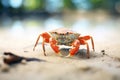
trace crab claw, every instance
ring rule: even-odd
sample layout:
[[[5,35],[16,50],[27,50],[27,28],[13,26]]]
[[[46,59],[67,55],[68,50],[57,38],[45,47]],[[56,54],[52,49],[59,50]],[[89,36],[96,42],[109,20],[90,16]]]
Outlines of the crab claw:
[[[73,56],[78,52],[80,44],[79,40],[75,40],[72,44],[72,48],[69,50],[69,54],[65,57],[72,57]]]

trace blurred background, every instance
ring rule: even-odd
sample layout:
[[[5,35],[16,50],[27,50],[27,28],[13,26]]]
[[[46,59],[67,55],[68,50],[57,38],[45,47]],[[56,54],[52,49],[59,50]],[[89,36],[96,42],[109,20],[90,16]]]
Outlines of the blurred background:
[[[69,79],[72,80],[71,77],[76,78],[76,80],[79,79],[104,80],[100,78],[104,78],[106,80],[117,80],[117,79],[113,74],[111,79],[111,73],[116,73],[119,77],[120,71],[120,63],[119,65],[120,59],[120,0],[0,0],[0,55],[4,52],[10,52],[17,53],[22,56],[33,57],[42,59],[48,61],[48,63],[40,63],[40,65],[32,63],[25,65],[25,67],[21,66],[19,67],[17,66],[10,71],[9,74],[5,74],[5,72],[2,73],[4,74],[0,74],[0,78],[1,80],[3,75],[3,80],[13,80],[17,79],[18,80],[22,78],[27,77],[27,80],[29,80],[33,79],[33,77],[39,80],[39,77],[46,77],[41,80],[45,80],[47,75],[48,76],[47,80],[54,80],[58,78],[51,78],[50,75],[58,77],[59,80],[64,80],[60,76],[66,77],[66,73],[67,74],[71,76],[65,79],[69,80]],[[95,45],[95,56],[88,59],[81,58],[80,60],[76,59],[70,59],[55,57],[44,57],[42,53],[42,48],[36,46],[37,50],[33,52],[33,47],[36,40],[36,39],[40,33],[58,28],[63,28],[61,27],[71,28],[72,30],[77,32],[81,34],[81,36],[87,35],[91,35],[93,37]],[[52,54],[53,53],[50,47],[48,46],[46,50],[48,54],[48,56]],[[100,56],[103,49],[105,52],[105,58],[104,56]],[[91,52],[92,51],[91,44],[90,40],[88,41],[90,48]],[[80,46],[80,49],[86,49],[86,46]],[[83,66],[82,69],[78,67]],[[114,56],[118,56],[114,58],[113,56]],[[17,73],[18,71],[17,76],[16,75],[16,71]],[[91,65],[93,66],[95,67],[91,67]],[[62,66],[65,65],[65,67]],[[88,78],[85,77],[88,76]],[[37,53],[39,54],[34,54]],[[1,69],[1,64],[0,67]],[[52,70],[52,75],[51,73]],[[108,71],[107,73],[105,72]],[[10,77],[13,76],[15,77]],[[16,79],[11,79],[14,78]]]
[[[120,17],[120,0],[0,0],[0,29],[7,29],[11,31],[14,35],[17,33],[21,33],[18,35],[27,31],[32,34],[35,33],[37,34],[43,32],[41,31],[46,31],[51,30],[56,28],[65,27],[71,28],[76,31],[80,33],[94,34],[96,32],[101,35],[101,31],[105,32],[110,28],[115,28],[119,27]]]

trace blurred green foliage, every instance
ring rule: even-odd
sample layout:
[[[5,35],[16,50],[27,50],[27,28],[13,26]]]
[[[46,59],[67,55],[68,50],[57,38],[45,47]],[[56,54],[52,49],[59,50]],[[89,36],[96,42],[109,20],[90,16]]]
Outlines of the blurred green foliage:
[[[120,3],[120,0],[16,0],[19,1],[17,2],[22,1],[22,5],[21,6],[17,8],[13,7],[9,4],[11,0],[0,0],[0,13],[1,13],[8,10],[10,11],[12,10],[21,11],[25,12],[23,11],[39,11],[48,12],[48,14],[50,10],[52,11],[56,11],[60,12],[66,10],[66,9],[73,10],[85,10],[85,9],[90,11],[91,10],[95,10],[102,9],[109,12],[118,13],[120,14],[120,4],[117,3]],[[87,7],[89,9],[87,9],[83,7]],[[17,4],[18,3],[15,3],[11,5]],[[58,8],[53,8],[56,7],[59,6]],[[62,3],[63,5],[60,4]],[[117,9],[116,7],[117,4]],[[55,9],[57,10],[52,10]],[[7,4],[7,8],[6,6]],[[47,8],[48,7],[50,8]]]
[[[65,10],[66,9],[76,9],[75,4],[71,1],[73,0],[63,0]]]
[[[92,5],[92,9],[105,8],[105,3],[107,6],[106,1],[108,0],[90,0],[90,1]]]
[[[44,9],[45,3],[44,5],[45,1],[46,0],[24,0],[24,5],[23,9],[28,10],[28,11],[31,10],[39,10]]]

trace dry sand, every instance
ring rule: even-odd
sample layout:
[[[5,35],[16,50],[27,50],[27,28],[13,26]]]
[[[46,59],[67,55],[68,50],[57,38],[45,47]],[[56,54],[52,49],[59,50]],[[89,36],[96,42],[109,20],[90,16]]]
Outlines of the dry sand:
[[[71,58],[61,57],[58,55],[56,55],[50,47],[49,45],[46,45],[46,50],[47,56],[44,56],[43,53],[40,43],[36,48],[36,51],[32,52],[33,45],[35,42],[36,38],[38,34],[36,32],[34,35],[26,33],[25,35],[21,36],[19,34],[19,37],[15,35],[11,34],[13,35],[10,34],[9,30],[1,30],[0,35],[0,80],[120,80],[120,43],[119,28],[117,29],[113,29],[107,30],[104,32],[98,32],[100,33],[94,31],[90,34],[94,36],[95,46],[95,52],[93,52],[90,45],[91,52],[90,53],[90,59],[87,59],[85,55],[86,53],[86,48],[81,46],[80,50],[79,51],[75,56]],[[38,59],[45,60],[45,61],[38,62],[36,61],[26,62],[18,64],[12,66],[8,66],[4,64],[3,63],[3,52],[6,52],[4,51],[9,51],[14,53],[20,56],[36,58]],[[67,54],[68,52],[68,48],[62,48],[61,51],[62,53]],[[105,50],[105,56],[101,51],[101,50]],[[92,44],[89,42],[88,40],[89,44]]]

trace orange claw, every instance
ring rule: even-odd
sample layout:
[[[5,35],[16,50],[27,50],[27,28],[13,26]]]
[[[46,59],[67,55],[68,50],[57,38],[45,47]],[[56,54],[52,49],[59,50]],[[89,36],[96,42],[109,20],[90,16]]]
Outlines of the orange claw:
[[[65,57],[70,57],[75,55],[78,51],[80,46],[80,41],[79,40],[75,40],[72,44],[73,47],[71,48],[69,53],[68,56]]]
[[[51,39],[50,44],[51,48],[56,52],[54,53],[59,53],[60,52],[59,47],[55,44],[57,44],[57,41],[55,39]]]

